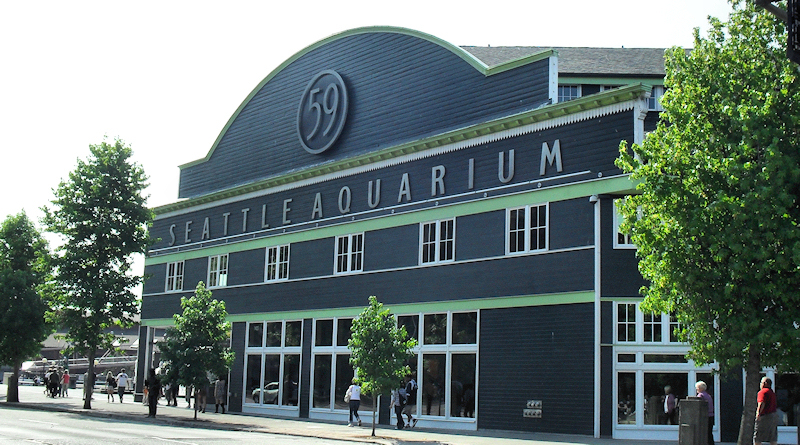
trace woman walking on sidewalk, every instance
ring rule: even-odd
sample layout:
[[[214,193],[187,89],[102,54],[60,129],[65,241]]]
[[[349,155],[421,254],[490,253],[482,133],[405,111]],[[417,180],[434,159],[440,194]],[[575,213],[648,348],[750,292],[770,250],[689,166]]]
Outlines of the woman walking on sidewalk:
[[[106,381],[107,403],[110,397],[110,402],[114,402],[114,393],[116,385],[116,380],[111,371],[109,369],[106,376]]]
[[[348,389],[345,396],[345,401],[349,403],[350,416],[348,426],[353,427],[353,418],[357,419],[358,426],[361,426],[362,423],[358,413],[358,410],[360,406],[360,402],[361,388],[357,383],[356,378],[352,378],[352,384]]]

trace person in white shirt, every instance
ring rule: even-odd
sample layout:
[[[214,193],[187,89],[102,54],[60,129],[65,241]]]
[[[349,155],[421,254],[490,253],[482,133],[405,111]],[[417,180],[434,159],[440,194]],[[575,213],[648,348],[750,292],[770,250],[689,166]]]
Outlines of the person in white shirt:
[[[353,418],[357,419],[358,426],[361,426],[362,423],[358,413],[358,411],[360,404],[361,387],[355,382],[357,382],[356,378],[352,378],[352,385],[350,385],[346,393],[346,399],[349,403],[350,416],[348,426],[353,426]]]
[[[118,394],[121,404],[123,401],[123,396],[127,386],[129,377],[123,368],[120,373],[116,377]]]

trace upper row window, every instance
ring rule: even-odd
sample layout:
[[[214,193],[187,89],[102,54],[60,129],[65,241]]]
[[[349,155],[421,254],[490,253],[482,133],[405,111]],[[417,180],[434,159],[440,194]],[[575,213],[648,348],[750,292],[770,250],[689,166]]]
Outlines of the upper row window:
[[[340,236],[336,237],[336,259],[334,272],[337,274],[362,271],[363,269],[363,253],[364,249],[363,238],[363,233]]]
[[[678,334],[680,327],[675,314],[641,312],[638,303],[620,303],[615,304],[617,308],[616,315],[617,335],[615,340],[619,343],[679,343]]]
[[[564,102],[575,99],[581,97],[581,85],[558,85],[558,102]]]
[[[507,210],[507,222],[506,254],[511,254],[548,250],[548,203]],[[455,261],[455,218],[420,223],[419,254],[419,264],[435,264]],[[364,245],[364,232],[335,237],[335,253],[334,274],[359,272],[363,271]],[[290,244],[266,247],[265,260],[264,281],[269,282],[289,280]],[[208,267],[207,282],[209,288],[227,286],[228,264],[228,254],[208,256]],[[183,290],[184,261],[167,263],[166,283],[165,288],[167,292]]]
[[[661,104],[661,99],[664,94],[665,90],[664,86],[653,86],[651,90],[651,94],[647,101],[647,106],[648,110],[655,111],[663,111],[663,108]]]
[[[507,210],[507,240],[506,253],[517,253],[539,251],[543,251],[548,249],[548,204],[533,205]]]
[[[454,261],[455,218],[424,223],[420,224],[420,264],[427,264]]]

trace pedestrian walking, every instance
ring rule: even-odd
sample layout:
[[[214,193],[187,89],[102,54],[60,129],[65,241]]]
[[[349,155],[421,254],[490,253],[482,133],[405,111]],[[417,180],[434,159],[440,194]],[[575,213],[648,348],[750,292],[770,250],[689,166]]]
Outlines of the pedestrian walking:
[[[760,445],[764,442],[768,442],[772,445],[777,445],[777,429],[778,425],[777,402],[777,396],[771,388],[772,382],[768,377],[763,377],[760,383],[761,388],[757,397],[757,407],[755,415],[755,422],[754,437],[753,441],[754,445]]]
[[[223,378],[223,376],[219,376],[215,384],[214,392],[215,394],[215,413],[217,413],[220,406],[222,410],[222,414],[225,414],[225,407],[227,395],[227,391],[226,382]]]
[[[107,402],[114,402],[114,393],[117,385],[116,380],[114,376],[110,370],[106,373],[106,385],[105,389],[107,394]]]
[[[403,414],[407,416],[408,420],[405,427],[411,428],[417,425],[417,419],[413,418],[413,416],[416,412],[416,408],[418,385],[413,376],[410,375],[405,377],[406,383],[405,387],[406,397],[406,403],[403,409]]]
[[[116,375],[117,390],[120,401],[120,403],[123,403],[123,397],[129,381],[129,377],[123,368],[117,376]]]
[[[148,391],[147,401],[148,401],[149,412],[148,417],[154,419],[156,415],[158,399],[161,391],[161,384],[155,370],[151,368],[148,377],[144,383]]]
[[[353,377],[352,383],[347,390],[345,397],[345,401],[349,403],[349,421],[348,426],[350,427],[354,426],[353,420],[356,419],[358,427],[362,425],[362,422],[359,416],[358,411],[360,405],[361,387],[357,383],[357,379]]]
[[[402,411],[404,406],[406,402],[406,395],[404,386],[401,385],[400,387],[392,391],[390,404],[395,412],[397,420],[396,429],[403,429],[404,427],[403,415]]]
[[[70,375],[68,371],[69,370],[65,370],[62,376],[61,397],[65,397],[68,396],[68,388],[70,384]]]

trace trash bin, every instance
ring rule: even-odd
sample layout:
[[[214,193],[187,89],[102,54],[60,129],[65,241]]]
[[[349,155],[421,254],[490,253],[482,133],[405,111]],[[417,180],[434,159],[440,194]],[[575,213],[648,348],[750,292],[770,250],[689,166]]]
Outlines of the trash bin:
[[[700,397],[688,397],[680,401],[679,406],[679,445],[702,445],[707,444],[708,438],[708,411],[707,402]]]

